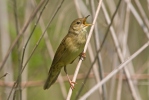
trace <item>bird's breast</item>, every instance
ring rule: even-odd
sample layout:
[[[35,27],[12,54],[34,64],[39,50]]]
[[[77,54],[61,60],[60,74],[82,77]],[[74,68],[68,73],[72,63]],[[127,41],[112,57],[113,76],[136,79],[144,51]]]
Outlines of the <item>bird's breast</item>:
[[[75,35],[71,33],[70,33],[65,40],[65,48],[66,46],[65,50],[66,48],[65,54],[64,52],[62,59],[63,57],[62,61],[64,64],[65,65],[72,63],[72,61],[74,61],[79,55],[82,51],[83,51],[86,40],[86,35],[85,34],[81,34]]]
[[[81,51],[82,52],[86,41],[86,37],[85,33],[81,33],[83,34],[75,35],[74,37],[74,35],[66,39],[67,49],[68,47],[69,51],[74,52],[78,52],[76,51],[80,52]]]

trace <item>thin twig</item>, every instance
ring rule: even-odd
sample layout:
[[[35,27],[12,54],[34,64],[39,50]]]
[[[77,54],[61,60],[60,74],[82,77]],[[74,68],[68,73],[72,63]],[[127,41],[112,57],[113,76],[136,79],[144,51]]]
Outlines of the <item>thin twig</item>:
[[[96,62],[93,68],[93,70],[95,77],[96,81],[99,82],[100,81],[99,72],[97,67],[98,67],[97,63]],[[89,43],[88,48],[89,57],[91,61],[91,63],[94,59],[93,49],[91,48],[93,48],[91,44],[92,43]],[[81,14],[81,11],[80,11],[77,9],[81,7],[81,5],[86,5],[82,2],[79,7],[78,3],[78,2],[79,1],[75,0],[75,3],[76,9],[78,13],[78,16],[81,17],[83,16],[79,15],[80,14]],[[102,92],[100,88],[98,89],[100,90],[98,90],[101,95],[102,93]],[[75,99],[77,100],[78,98],[78,96],[77,95]],[[95,29],[97,25],[95,23]],[[94,5],[91,7],[96,7]],[[94,15],[95,13],[95,8],[94,10]],[[76,94],[78,95],[80,93]],[[89,10],[88,12],[90,13]],[[86,9],[87,9],[87,8],[86,7]],[[82,9],[80,9],[80,10],[81,10]],[[83,13],[83,10],[82,12]],[[94,17],[94,16],[93,15],[93,17]],[[84,83],[83,82],[83,84],[84,84]],[[83,88],[82,87],[82,89],[83,89]]]
[[[81,14],[79,5],[78,1],[79,2],[78,0],[74,0],[75,5],[77,13],[77,15],[81,18],[82,15]]]
[[[91,38],[93,32],[94,26],[95,22],[96,24],[97,17],[99,13],[102,2],[102,0],[100,0],[96,11],[95,17],[93,21],[93,24],[90,30],[87,41],[86,42],[85,47],[83,52],[85,53],[87,49],[87,47]],[[82,61],[81,59],[80,59],[76,68],[73,79],[72,81],[75,82],[76,80],[76,78],[78,74]],[[66,100],[70,100],[72,93],[72,89],[70,88],[68,93],[67,98]]]
[[[29,36],[28,40],[27,38],[27,43],[26,41],[24,48],[23,46],[23,51],[22,55],[21,64],[23,66],[22,70],[21,74],[22,73],[24,68],[23,63],[24,56],[26,48],[30,40],[30,39],[32,36],[34,32],[39,21],[43,12],[46,7],[47,3],[48,5],[49,0],[47,0],[45,3],[45,4],[42,10],[40,11],[39,16],[36,22],[30,35]]]
[[[56,10],[56,11],[53,15],[51,19],[46,27],[46,28],[37,42],[31,53],[29,57],[23,66],[22,70],[22,72],[29,61],[32,56],[34,52],[38,46],[40,42],[47,30],[54,18],[61,7],[64,1],[65,0],[62,0],[62,1]]]
[[[53,58],[54,57],[54,53],[53,48],[50,41],[48,37],[48,35],[47,30],[44,36],[45,43],[49,54],[50,58]],[[62,76],[61,72],[58,78],[59,84],[60,84],[61,92],[62,94],[64,99],[65,99],[67,95],[66,88],[64,84],[64,81],[62,77]],[[39,22],[39,24],[41,27],[42,32],[44,32],[45,27],[42,16]],[[33,5],[37,5],[36,4],[35,0],[33,0]],[[37,18],[39,15],[40,14],[37,14]]]
[[[144,10],[143,9],[143,8],[140,3],[139,0],[134,0],[134,2],[135,2],[137,6],[139,11],[140,11],[140,14],[142,17],[143,22],[145,23],[149,31],[149,21],[146,15]]]
[[[14,10],[13,8],[14,12],[15,24],[16,30],[17,36],[19,32],[18,21],[17,8],[17,4],[16,0],[13,0],[14,6]]]
[[[125,19],[124,28],[124,34],[122,35],[124,35],[123,39],[123,43],[122,47],[123,51],[123,55],[126,59],[126,54],[127,50],[126,52],[127,48],[127,44],[128,34],[129,27],[129,23],[130,19],[129,21],[130,17],[130,10],[127,4],[126,9]],[[122,83],[123,85],[122,80],[123,80],[122,77],[123,71],[122,70],[118,73],[120,73],[120,77],[118,81],[117,90],[117,98],[116,96],[117,99],[115,100],[121,100],[122,90]]]
[[[92,63],[92,65],[91,65],[89,70],[86,76],[80,89],[77,96],[78,98],[79,96],[80,95],[85,84],[87,80],[89,74],[92,68],[96,61],[96,60],[98,57],[99,52],[101,52],[103,46],[108,35],[109,31],[110,28],[112,24],[116,14],[120,5],[121,1],[122,0],[120,0],[118,4],[117,8],[114,13],[111,19],[111,21],[108,27],[103,40],[99,49],[97,52],[97,53]]]
[[[98,53],[97,64],[98,62],[98,69],[97,70],[99,74],[100,80],[102,80],[104,75],[102,74],[104,74],[103,65],[101,54],[102,53]],[[96,53],[100,47],[100,41],[99,36],[100,38],[99,34],[98,25],[96,22],[94,32],[94,38],[96,50]],[[106,84],[102,85],[101,90],[102,88],[101,96],[102,100],[107,100],[108,96],[107,94],[106,85],[104,85]],[[91,6],[92,10],[93,16],[95,16],[95,5],[93,0],[91,1],[92,7]],[[106,38],[108,36],[105,36],[105,40]],[[107,32],[106,34],[108,34]],[[94,70],[94,67],[93,68]]]
[[[134,16],[141,27],[149,40],[149,33],[148,35],[149,30],[148,29],[144,23],[140,16],[134,7],[131,3],[130,0],[125,0],[125,1],[127,4],[130,10]]]
[[[37,13],[42,6],[44,4],[45,0],[42,0],[38,5],[33,12],[32,14],[31,12],[31,15],[28,20],[25,24],[21,31],[20,31],[18,35],[10,47],[6,54],[6,55],[3,60],[1,64],[0,62],[0,72],[4,66],[5,62],[6,64],[7,59],[9,56],[11,52],[16,45],[21,36],[23,35],[31,21],[34,19]]]
[[[101,78],[100,78],[99,74],[100,76],[100,72],[98,70],[98,63],[95,63],[93,67],[93,71],[95,76],[96,82],[99,82]],[[93,50],[92,48],[93,48],[91,44],[92,43],[89,43],[88,48],[89,57],[92,63],[94,59],[94,55]],[[95,15],[95,9],[94,0],[91,1],[92,12],[93,14],[92,13],[93,16],[92,17],[96,16]],[[75,100],[78,100],[80,94],[84,87],[82,87],[78,90],[80,91],[78,92],[76,97]],[[95,24],[95,35],[93,35],[97,38],[100,36],[95,36],[97,32],[98,35],[97,24]],[[105,94],[103,89],[103,93],[102,92],[101,88],[98,89],[99,93],[100,94]],[[98,43],[96,40],[95,42],[99,44],[95,44],[99,46],[100,46],[100,44],[99,40],[98,38]],[[83,82],[82,86],[86,83],[86,82],[87,81]],[[78,0],[74,0],[76,1]],[[104,95],[103,97],[105,97]]]
[[[14,3],[13,11],[14,10],[14,18],[15,18],[15,28],[16,28],[16,35],[18,35],[19,34],[19,27],[18,28],[17,1],[16,0],[13,0],[13,3]],[[18,85],[15,87],[16,88],[16,90],[14,91],[14,94],[16,94],[18,90],[18,96],[17,96],[19,100],[22,100],[22,93],[21,93],[22,91],[21,91],[21,77],[20,76],[17,83]],[[17,54],[18,54],[18,61],[19,63],[18,63],[18,76],[21,71],[22,67],[20,61],[21,61],[21,52],[19,51],[20,41],[18,40],[18,42],[17,42]],[[13,98],[15,99],[15,95],[14,96]],[[17,88],[19,88],[17,89]]]
[[[36,43],[36,46],[33,49],[29,57],[22,68],[22,70],[21,73],[18,75],[18,78],[19,78],[24,70],[29,60],[30,60],[31,57],[31,58],[35,50],[35,51],[38,46],[42,38],[42,39],[48,28],[49,27],[55,16],[61,7],[62,4],[63,4],[64,0],[62,0],[62,1],[56,10],[56,12],[53,15],[44,32],[42,34],[39,40],[38,40],[38,42]],[[44,10],[44,7],[47,5],[48,2],[46,2],[42,10]],[[14,87],[15,87],[17,81],[14,83]],[[39,19],[37,21],[39,21]],[[46,0],[49,1],[49,0]],[[39,16],[40,19],[40,16]],[[42,11],[41,11],[42,12]],[[23,63],[22,63],[23,64]],[[18,80],[18,79],[17,79]],[[13,89],[12,89],[13,90]],[[12,92],[12,91],[11,91]],[[11,93],[10,94],[11,94]],[[8,99],[9,100],[9,99]]]
[[[5,73],[4,75],[0,77],[0,79],[7,76],[8,73]]]
[[[7,100],[9,100],[10,97],[14,88],[14,87],[18,87],[19,84],[18,85],[21,75],[24,69],[22,69],[18,75],[16,82],[14,84],[9,94],[9,96],[8,97]],[[24,53],[25,53],[25,49],[23,49],[22,59],[21,59],[21,67],[23,63],[23,59],[24,59]],[[36,28],[36,24],[35,27],[33,28],[33,30],[31,34],[33,34],[35,28]],[[27,41],[25,46],[27,46],[28,42],[31,36],[29,37],[28,41]],[[44,9],[44,6],[43,9],[40,11],[43,12]],[[40,18],[40,17],[38,18],[37,23],[37,24]],[[25,68],[23,67],[23,68]],[[48,1],[48,0],[47,0]],[[46,4],[45,5],[46,5]],[[25,31],[24,31],[25,32]],[[19,35],[18,35],[19,36]],[[18,42],[18,41],[17,41]],[[26,48],[26,47],[25,47]],[[22,68],[22,67],[21,68]],[[15,96],[15,95],[14,95]]]
[[[39,17],[37,18],[37,20],[25,44],[25,46],[23,47],[23,53],[22,53],[21,63],[20,63],[20,69],[19,69],[18,80],[16,81],[16,86],[15,86],[16,88],[19,86],[19,90],[20,90],[20,92],[21,92],[21,88],[19,84],[21,82],[21,75],[24,72],[22,71],[23,61],[24,61],[24,55],[25,55],[26,48],[35,30],[38,23],[44,10],[46,8],[46,6],[48,3],[49,0],[48,0],[45,2],[45,4],[40,12]],[[20,100],[21,100],[21,93],[20,93]],[[22,72],[21,72],[22,71]],[[21,74],[20,73],[21,73]]]
[[[141,95],[137,94],[137,89],[135,89],[135,87],[130,78],[130,74],[127,68],[125,67],[124,66],[124,70],[127,77],[129,86],[133,97],[135,100],[141,100],[140,96]],[[122,54],[118,40],[115,32],[113,27],[110,28],[111,32],[112,38],[114,42],[114,44],[116,48],[117,53],[122,64],[123,61],[124,63],[124,58]],[[103,11],[104,12],[107,23],[110,23],[110,19],[108,14],[106,10],[105,9],[104,5],[101,6],[104,8]]]
[[[137,56],[144,50],[149,46],[149,41],[148,41],[139,49],[131,56],[125,61],[114,70],[100,82],[97,84],[91,89],[82,96],[79,100],[84,100],[88,97],[102,85],[106,82],[111,78],[118,72],[123,68],[126,67],[127,64],[131,61]]]
[[[116,82],[120,79],[121,75],[120,73],[118,80],[116,80],[116,77],[118,76],[114,75],[111,79],[110,85],[110,89],[108,89],[109,93],[108,95],[109,95],[110,100],[114,100],[116,99],[112,99],[116,96],[114,94],[116,93],[112,91],[115,90],[117,89],[115,89],[117,85]],[[112,63],[113,61],[112,66],[112,70],[114,70],[118,64],[119,63],[119,59],[118,58],[117,53],[114,53],[113,59],[114,58],[113,60],[112,58]]]

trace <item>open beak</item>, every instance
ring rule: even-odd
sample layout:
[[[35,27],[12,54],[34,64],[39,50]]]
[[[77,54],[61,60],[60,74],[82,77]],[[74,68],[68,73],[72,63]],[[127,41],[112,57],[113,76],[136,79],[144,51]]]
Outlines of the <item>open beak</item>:
[[[85,26],[86,27],[93,25],[91,24],[87,24],[86,22],[87,18],[91,15],[89,15],[85,17],[83,23]]]

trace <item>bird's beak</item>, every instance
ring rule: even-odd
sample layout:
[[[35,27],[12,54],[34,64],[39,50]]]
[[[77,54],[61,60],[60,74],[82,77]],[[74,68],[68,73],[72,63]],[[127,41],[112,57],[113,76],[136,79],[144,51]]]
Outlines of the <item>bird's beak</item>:
[[[91,24],[87,24],[86,22],[87,18],[91,15],[87,15],[89,16],[84,17],[84,19],[83,23],[85,26],[86,27],[93,25]]]

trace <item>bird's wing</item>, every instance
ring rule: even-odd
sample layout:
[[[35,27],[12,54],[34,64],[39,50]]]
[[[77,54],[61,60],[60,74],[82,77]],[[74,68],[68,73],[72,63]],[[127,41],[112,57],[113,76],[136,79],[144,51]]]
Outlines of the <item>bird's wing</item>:
[[[51,66],[49,72],[48,77],[45,83],[44,88],[44,89],[48,89],[56,80],[60,72],[63,65],[61,65],[58,63],[62,61],[60,60],[63,59],[63,55],[67,52],[66,49],[67,51],[65,44],[65,42],[66,36],[62,41],[58,48],[56,52]]]
[[[67,50],[65,45],[65,41],[68,35],[67,36],[66,35],[64,39],[63,39],[56,52],[53,60],[52,65],[53,66],[59,62],[62,58],[64,54],[65,52],[66,54],[66,50]]]

